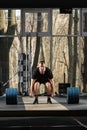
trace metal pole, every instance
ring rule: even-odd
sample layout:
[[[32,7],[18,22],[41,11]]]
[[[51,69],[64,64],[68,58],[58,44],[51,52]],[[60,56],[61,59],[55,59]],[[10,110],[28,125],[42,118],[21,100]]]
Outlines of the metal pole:
[[[81,78],[82,80],[81,73],[81,47],[80,38],[78,38],[78,70],[79,68],[78,73],[78,85],[80,89],[81,89]],[[80,91],[81,91],[81,90],[80,90]]]
[[[31,36],[30,39],[30,81],[31,83],[32,71],[32,47],[31,40]]]
[[[26,37],[26,93],[28,89],[28,34]]]
[[[50,32],[50,67],[52,71],[52,67],[53,55],[53,43],[52,30],[52,10],[50,8],[50,15],[49,20],[50,18],[49,22]]]

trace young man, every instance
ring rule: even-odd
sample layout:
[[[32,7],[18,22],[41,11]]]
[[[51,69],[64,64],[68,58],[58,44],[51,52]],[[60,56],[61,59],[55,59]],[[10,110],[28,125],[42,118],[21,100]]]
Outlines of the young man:
[[[35,100],[34,100],[33,104],[37,104],[36,103],[38,104],[38,91],[41,84],[44,84],[46,88],[47,98],[47,103],[48,103],[52,104],[51,97],[52,95],[52,97],[55,96],[55,89],[53,77],[52,71],[47,67],[46,68],[45,64],[43,60],[41,61],[40,62],[38,66],[33,72],[31,81],[30,90],[30,94],[28,94],[32,97],[35,96]]]

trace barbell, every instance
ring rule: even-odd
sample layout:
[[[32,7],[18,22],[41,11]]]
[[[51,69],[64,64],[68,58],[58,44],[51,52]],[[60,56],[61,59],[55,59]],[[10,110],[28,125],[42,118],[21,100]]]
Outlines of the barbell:
[[[66,100],[67,98],[67,103],[70,104],[78,104],[79,102],[79,88],[75,87],[67,87],[67,96]],[[18,92],[17,88],[6,88],[6,102],[7,106],[9,104],[17,104],[18,102]],[[43,94],[38,94],[38,96],[41,95]],[[48,95],[46,94],[45,94],[46,96]]]

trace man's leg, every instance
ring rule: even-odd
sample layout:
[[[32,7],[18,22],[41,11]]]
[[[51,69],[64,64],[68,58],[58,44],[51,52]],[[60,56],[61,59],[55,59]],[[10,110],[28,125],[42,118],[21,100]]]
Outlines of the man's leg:
[[[44,85],[46,86],[47,98],[47,103],[53,104],[52,103],[51,99],[52,89],[51,84],[48,82]]]
[[[41,83],[37,82],[34,84],[33,92],[35,97],[35,99],[33,103],[34,104],[36,104],[37,103],[38,105],[38,92],[40,84]]]

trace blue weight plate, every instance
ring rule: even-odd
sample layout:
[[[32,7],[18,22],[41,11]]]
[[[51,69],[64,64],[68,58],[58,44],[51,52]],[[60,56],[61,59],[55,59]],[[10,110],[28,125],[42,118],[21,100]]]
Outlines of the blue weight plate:
[[[12,104],[17,104],[17,90],[14,88],[13,87],[12,94]]]
[[[79,101],[79,88],[75,88],[75,93],[74,91],[75,95],[74,93],[75,100],[75,103],[78,103]]]
[[[6,89],[6,104],[17,104],[17,89],[15,88],[10,88]]]
[[[70,88],[70,93],[71,91],[70,96],[70,103],[73,103],[74,99],[74,88],[72,88],[74,87]]]
[[[72,87],[72,103],[76,102],[75,101],[75,87]]]
[[[69,104],[69,99],[70,91],[69,93],[70,89],[68,87],[67,89],[67,101]]]
[[[11,100],[10,102],[10,92],[8,87],[6,90],[6,104],[10,104]]]
[[[70,103],[71,103],[72,99],[72,92],[71,88],[67,88],[67,102]]]
[[[75,87],[70,87],[72,88],[68,88],[67,91],[67,100],[68,104],[74,104],[79,102],[79,89]]]
[[[14,89],[12,89],[11,94],[11,98],[10,96],[11,100],[11,103],[14,104]]]
[[[17,89],[14,89],[14,96],[15,102],[17,105]]]

